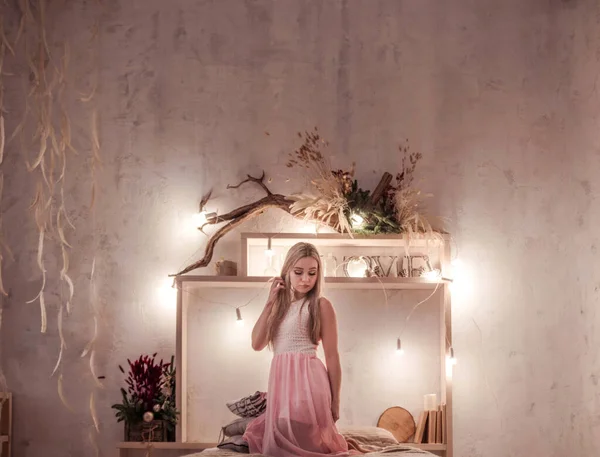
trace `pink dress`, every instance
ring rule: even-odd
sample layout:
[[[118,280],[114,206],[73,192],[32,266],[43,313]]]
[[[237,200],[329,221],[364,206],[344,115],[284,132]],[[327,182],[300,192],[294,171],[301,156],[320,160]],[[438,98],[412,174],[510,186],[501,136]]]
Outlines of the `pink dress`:
[[[275,457],[317,457],[327,455],[346,456],[359,452],[349,451],[347,442],[337,429],[332,417],[330,384],[326,368],[316,354],[317,347],[310,341],[308,328],[309,322],[308,304],[300,300],[292,303],[273,341],[274,356],[271,365],[268,387],[266,411],[248,425],[243,439],[248,442],[250,452]]]

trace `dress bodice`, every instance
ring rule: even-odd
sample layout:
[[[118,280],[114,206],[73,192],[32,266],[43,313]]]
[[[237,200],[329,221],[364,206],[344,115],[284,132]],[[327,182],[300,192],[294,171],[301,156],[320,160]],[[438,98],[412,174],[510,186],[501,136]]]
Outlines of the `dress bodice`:
[[[316,354],[317,346],[310,341],[309,330],[309,303],[302,298],[291,303],[288,311],[281,323],[273,341],[274,354],[278,354],[288,352],[305,353]]]

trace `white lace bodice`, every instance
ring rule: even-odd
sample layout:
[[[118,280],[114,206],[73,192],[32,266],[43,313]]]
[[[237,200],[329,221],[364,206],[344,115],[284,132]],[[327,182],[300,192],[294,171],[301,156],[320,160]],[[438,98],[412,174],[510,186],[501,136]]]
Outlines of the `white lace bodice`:
[[[288,311],[281,323],[273,341],[274,354],[289,352],[316,354],[317,346],[311,342],[309,334],[309,316],[308,303],[302,299],[292,302]]]

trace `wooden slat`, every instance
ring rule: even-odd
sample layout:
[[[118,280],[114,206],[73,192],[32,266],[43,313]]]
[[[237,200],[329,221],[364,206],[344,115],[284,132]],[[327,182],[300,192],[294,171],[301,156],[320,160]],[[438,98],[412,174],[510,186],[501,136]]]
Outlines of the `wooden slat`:
[[[327,233],[255,233],[241,233],[242,244],[251,245],[263,244],[265,239],[272,238],[272,243],[276,244],[283,240],[307,240],[316,245],[330,244],[333,240],[337,246],[389,246],[391,241],[396,246],[402,246],[406,244],[404,236],[395,234],[372,235],[354,234],[351,237],[349,234]],[[424,246],[428,243],[426,239],[414,239],[410,241],[410,245],[415,247]],[[441,239],[444,245],[449,244],[450,239],[448,235],[441,235]],[[433,247],[435,243],[430,240],[429,245]]]
[[[120,442],[116,444],[118,449],[146,449],[150,447],[154,449],[189,450],[199,450],[217,447],[217,443],[208,443],[186,442]]]
[[[175,350],[176,354],[175,360],[176,366],[176,407],[180,412],[179,420],[176,426],[176,441],[182,441],[184,438],[187,422],[186,416],[184,413],[182,382],[184,372],[182,360],[183,338],[183,320],[182,316],[183,306],[183,293],[181,283],[177,281],[177,298],[176,321],[176,346]]]
[[[392,289],[423,290],[432,290],[437,286],[448,282],[444,280],[439,281],[422,278],[377,278],[329,277],[324,280],[326,288],[337,289],[379,289],[383,288]],[[190,287],[219,288],[253,288],[268,287],[269,277],[247,276],[249,277],[235,276],[217,276],[183,275],[176,278],[177,282],[186,288]]]
[[[453,415],[452,382],[453,384],[453,368],[445,372],[445,392],[446,414],[446,447],[445,457],[453,457],[453,423],[452,419]],[[444,318],[444,327],[445,343],[449,349],[452,345],[452,308],[450,288],[449,284],[445,286],[443,294]],[[451,261],[451,250],[450,243],[446,243],[444,247],[444,253],[443,257],[446,264],[449,268]],[[445,367],[446,360],[445,356],[441,363]]]
[[[448,447],[444,444],[426,443],[417,444],[413,443],[406,443],[407,445],[412,446],[419,449],[429,451],[446,451]]]

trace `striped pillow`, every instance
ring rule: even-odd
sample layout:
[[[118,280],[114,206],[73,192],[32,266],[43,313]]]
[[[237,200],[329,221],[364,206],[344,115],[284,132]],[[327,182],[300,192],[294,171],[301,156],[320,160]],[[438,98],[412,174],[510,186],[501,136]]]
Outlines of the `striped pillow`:
[[[257,391],[253,394],[242,398],[238,400],[225,403],[230,411],[240,417],[256,417],[262,414],[266,408],[266,392]]]

